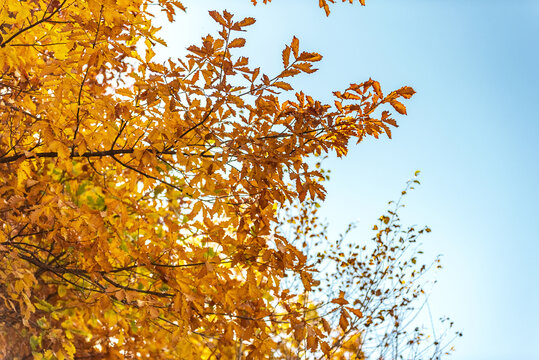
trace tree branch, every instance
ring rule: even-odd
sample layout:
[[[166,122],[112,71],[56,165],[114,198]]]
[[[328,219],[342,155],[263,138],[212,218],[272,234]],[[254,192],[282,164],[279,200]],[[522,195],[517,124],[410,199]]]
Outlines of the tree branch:
[[[98,157],[113,156],[117,155],[130,154],[134,153],[134,149],[115,149],[117,150],[95,151],[89,151],[82,154],[74,154],[70,155],[70,158],[74,158],[83,157],[83,158]],[[0,163],[8,163],[13,162],[21,158],[25,157],[26,159],[39,158],[54,158],[58,157],[58,152],[43,152],[41,153],[32,154],[32,156],[27,156],[23,154],[19,154],[11,156],[4,157],[0,157]],[[177,153],[173,150],[162,151],[158,151],[151,149],[145,149],[143,150],[154,154],[163,155],[172,155]]]

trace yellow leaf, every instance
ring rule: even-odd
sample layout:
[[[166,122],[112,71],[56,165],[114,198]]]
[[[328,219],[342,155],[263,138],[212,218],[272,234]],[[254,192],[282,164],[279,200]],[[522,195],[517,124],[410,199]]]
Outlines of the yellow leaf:
[[[60,297],[64,297],[67,293],[67,289],[65,285],[60,285],[57,290],[59,298]]]
[[[64,348],[67,353],[68,357],[70,357],[70,358],[75,354],[76,350],[76,349],[72,342],[68,341],[63,341],[62,344],[63,350]]]
[[[66,359],[66,357],[63,350],[62,349],[56,352],[56,356],[57,360],[62,360]]]

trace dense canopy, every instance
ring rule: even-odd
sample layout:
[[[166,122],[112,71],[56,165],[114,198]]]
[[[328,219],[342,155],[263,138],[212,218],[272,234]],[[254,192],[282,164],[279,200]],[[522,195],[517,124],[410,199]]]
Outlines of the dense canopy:
[[[335,102],[325,104],[300,91],[294,94],[289,77],[313,73],[321,55],[303,49],[295,36],[282,52],[282,71],[269,75],[234,52],[246,43],[241,33],[256,22],[253,18],[237,19],[227,11],[209,14],[220,30],[190,48],[186,58],[157,62],[154,55],[165,45],[151,15],[163,10],[171,22],[184,7],[176,0],[114,0],[6,0],[0,7],[0,280],[0,356],[7,358],[136,358],[167,359],[248,356],[252,358],[285,357],[293,349],[331,356],[343,345],[324,316],[320,316],[305,294],[320,283],[305,252],[292,241],[300,231],[289,237],[285,210],[324,199],[323,181],[325,174],[309,160],[332,151],[345,156],[350,139],[358,142],[369,136],[391,135],[390,128],[396,125],[389,112],[407,113],[402,101],[415,93],[409,86],[384,94],[379,83],[371,79],[334,92]],[[344,290],[334,299],[328,299],[343,335],[363,316],[360,304],[347,301]],[[286,276],[301,279],[301,285],[286,289],[281,282]],[[295,221],[306,225],[313,214],[305,209]],[[321,1],[319,5],[329,13],[328,3]]]

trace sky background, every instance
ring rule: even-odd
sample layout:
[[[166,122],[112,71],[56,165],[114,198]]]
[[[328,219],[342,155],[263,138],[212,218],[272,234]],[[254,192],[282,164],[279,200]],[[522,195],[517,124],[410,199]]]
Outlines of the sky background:
[[[248,0],[210,1],[184,0],[188,13],[179,15],[175,24],[165,24],[163,36],[170,46],[161,56],[174,58],[183,56],[188,45],[199,42],[200,37],[218,29],[206,12],[210,9],[227,9],[238,17],[253,16],[258,22],[245,33],[247,45],[242,52],[269,74],[276,74],[282,67],[281,52],[295,34],[300,40],[300,49],[320,52],[324,57],[318,72],[292,82],[293,87],[331,103],[331,92],[372,78],[379,80],[385,93],[408,84],[418,92],[407,102],[408,116],[398,118],[400,128],[393,130],[393,140],[368,140],[352,148],[345,159],[330,158],[326,163],[332,175],[322,215],[330,222],[330,234],[340,233],[348,223],[360,219],[359,228],[354,234],[360,240],[370,237],[369,230],[384,210],[388,201],[397,198],[406,181],[419,168],[422,185],[406,199],[407,207],[401,216],[406,224],[429,225],[433,231],[423,241],[427,256],[442,254],[443,270],[437,274],[438,283],[430,299],[432,314],[450,316],[465,335],[455,342],[454,360],[539,359],[536,342],[539,337],[539,245],[538,226],[539,126],[537,111],[539,104],[539,1],[455,0],[367,0],[367,6],[341,4],[334,6],[328,19],[315,0],[275,0],[269,5],[251,6]]]

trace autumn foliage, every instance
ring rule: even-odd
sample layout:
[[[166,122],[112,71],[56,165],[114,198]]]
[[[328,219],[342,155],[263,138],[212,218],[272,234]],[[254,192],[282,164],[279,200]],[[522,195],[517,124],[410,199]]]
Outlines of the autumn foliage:
[[[415,93],[409,86],[385,94],[377,81],[371,79],[334,92],[335,102],[327,105],[300,91],[294,94],[289,78],[313,72],[322,55],[303,49],[295,36],[282,52],[282,71],[269,75],[234,52],[246,44],[241,34],[256,22],[254,18],[236,19],[229,12],[209,12],[219,30],[188,49],[190,54],[182,59],[157,62],[155,54],[164,44],[151,13],[162,10],[172,22],[183,4],[175,0],[162,0],[153,4],[146,0],[5,0],[0,7],[0,356],[4,358],[66,359],[109,358],[189,359],[210,358],[290,358],[299,354],[340,358],[354,354],[361,359],[365,325],[396,315],[397,310],[370,314],[365,304],[344,285],[332,298],[307,297],[321,285],[315,265],[327,261],[322,252],[314,257],[294,240],[300,232],[289,225],[315,221],[307,205],[324,200],[323,172],[308,160],[331,152],[346,156],[349,142],[390,134],[396,123],[389,111],[407,114],[402,101]],[[345,261],[352,268],[357,254],[345,259],[333,254],[332,261]],[[376,271],[366,272],[362,280],[375,279]],[[386,299],[392,295],[375,291],[373,297]],[[329,14],[329,2],[321,0],[319,5]],[[286,286],[286,279],[299,279],[298,284]],[[286,215],[295,205],[300,213]],[[389,228],[394,222],[382,221]]]

